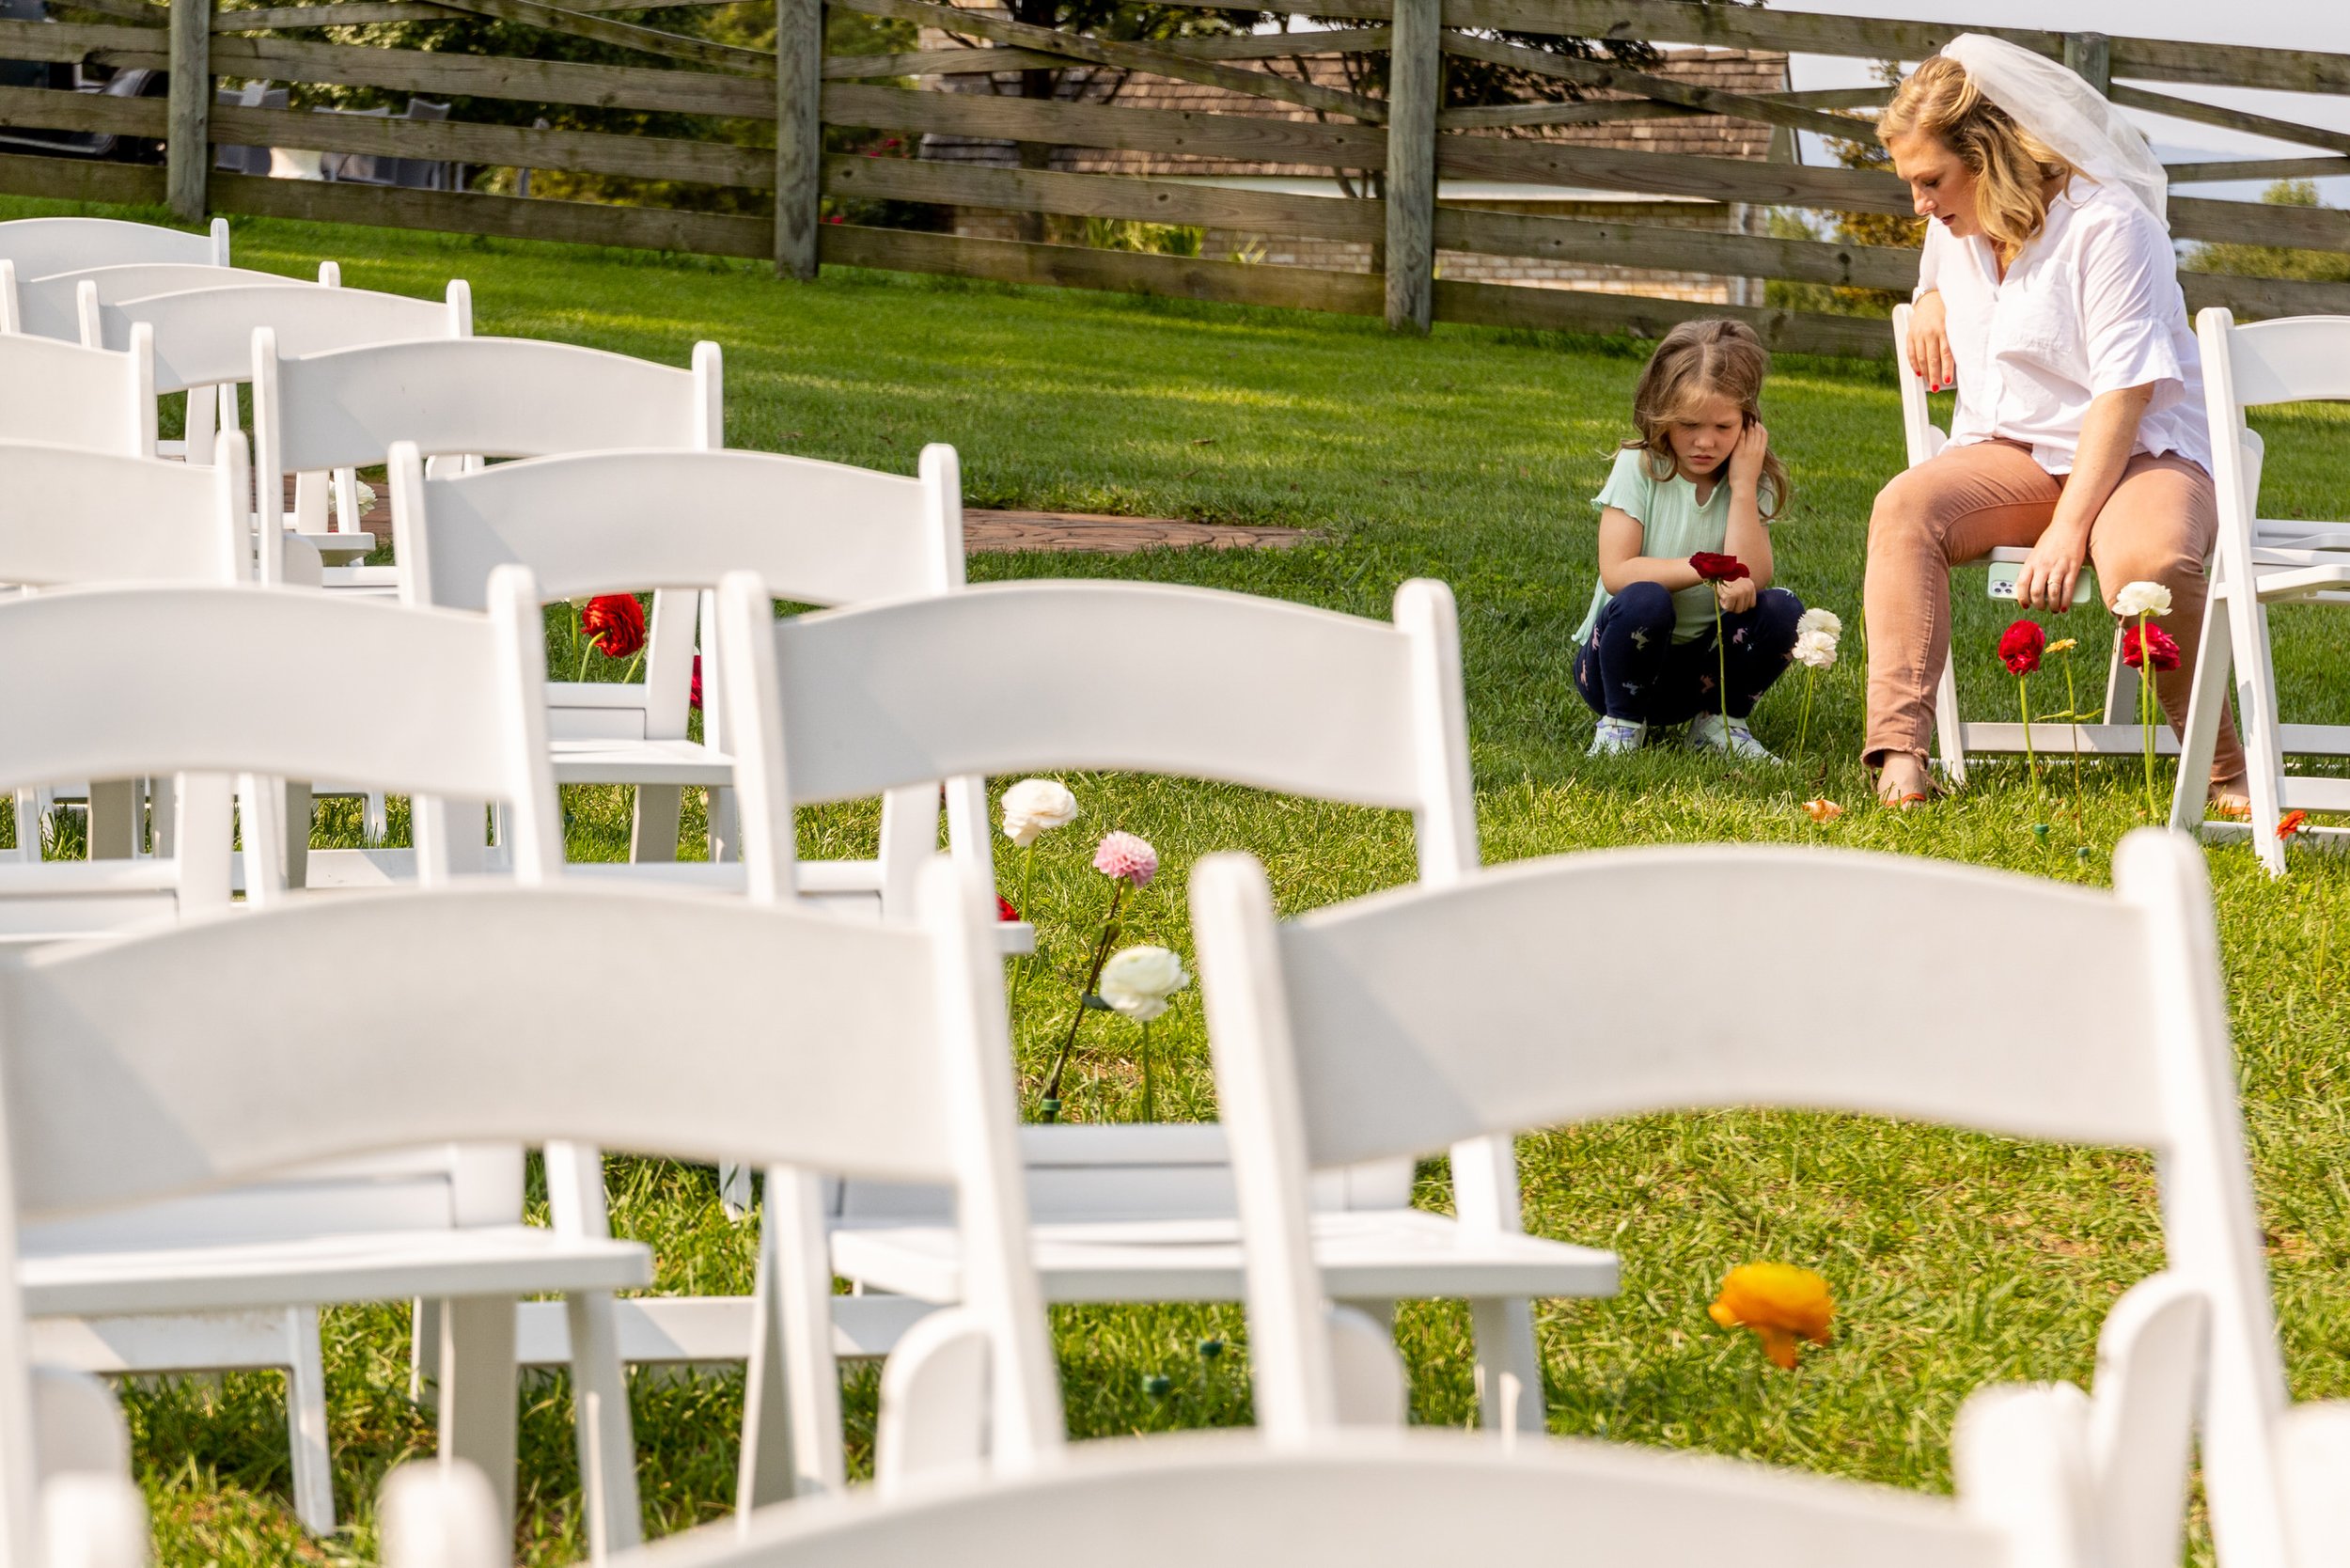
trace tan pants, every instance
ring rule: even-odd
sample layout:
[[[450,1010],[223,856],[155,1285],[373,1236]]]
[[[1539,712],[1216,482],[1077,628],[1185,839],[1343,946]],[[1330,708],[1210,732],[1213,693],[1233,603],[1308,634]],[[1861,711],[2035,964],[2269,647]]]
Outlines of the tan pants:
[[[1879,493],[1872,517],[1864,593],[1869,666],[1865,758],[1873,768],[1891,751],[1926,755],[1933,731],[1935,688],[1950,644],[1950,572],[1954,564],[1979,558],[1997,546],[2029,547],[2051,522],[2065,479],[2044,471],[2022,444],[1995,441],[1954,447],[1897,477]],[[2135,456],[2092,527],[2089,554],[2107,602],[2130,581],[2152,580],[2170,588],[2173,607],[2160,624],[2181,646],[2180,668],[2157,678],[2156,693],[2174,730],[2184,729],[2207,588],[2203,567],[2217,527],[2213,482],[2200,466],[2177,456]],[[2223,712],[2212,776],[2215,783],[2236,785],[2246,767],[2232,725]],[[2060,620],[2059,633],[2076,635],[2092,658],[2107,647],[2102,618],[2072,633],[2075,612]],[[1988,646],[1966,656],[1994,656]]]

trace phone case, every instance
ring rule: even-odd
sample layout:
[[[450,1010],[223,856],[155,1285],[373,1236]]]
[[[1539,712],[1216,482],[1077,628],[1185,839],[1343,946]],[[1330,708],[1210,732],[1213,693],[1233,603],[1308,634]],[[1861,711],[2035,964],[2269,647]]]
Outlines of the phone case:
[[[1996,562],[1989,567],[1987,587],[1988,596],[1995,601],[2013,602],[2017,598],[2017,581],[2020,574],[2020,563]],[[2085,564],[2077,578],[2071,604],[2074,608],[2090,604],[2097,590],[2093,570]]]

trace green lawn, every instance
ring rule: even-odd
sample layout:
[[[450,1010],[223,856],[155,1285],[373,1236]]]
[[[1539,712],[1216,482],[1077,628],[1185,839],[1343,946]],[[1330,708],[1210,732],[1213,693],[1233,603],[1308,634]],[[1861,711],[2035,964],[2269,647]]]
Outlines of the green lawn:
[[[2012,767],[1986,768],[1962,798],[1904,817],[1873,811],[1856,761],[1862,673],[1856,635],[1819,690],[1802,770],[1734,769],[1665,751],[1605,764],[1583,760],[1591,720],[1566,680],[1566,653],[1593,581],[1590,496],[1626,424],[1638,347],[1466,329],[1404,341],[1357,321],[847,274],[791,288],[750,267],[354,229],[256,222],[238,228],[238,260],[293,272],[336,257],[349,285],[430,294],[452,274],[472,280],[479,331],[560,337],[682,364],[698,337],[726,346],[730,441],[909,473],[925,441],[959,448],[969,503],[1305,525],[1326,540],[1291,552],[975,559],[973,576],[1146,576],[1274,594],[1377,616],[1405,577],[1443,577],[1459,595],[1486,858],[1653,842],[1802,840],[1935,855],[2096,884],[2141,807],[2135,766],[2092,773],[2084,838]],[[1965,1392],[1987,1379],[2088,1377],[2098,1318],[2121,1289],[2159,1263],[2151,1168],[2142,1159],[1817,1116],[1719,1114],[1630,1121],[1529,1138],[1522,1153],[1531,1229],[1621,1250],[1622,1295],[1541,1311],[1554,1429],[1714,1450],[1926,1489],[1947,1487],[1949,1428]],[[2273,885],[2241,847],[2211,852],[2255,1157],[2295,1395],[2350,1395],[2350,1213],[2343,1096],[2350,1010],[2326,976],[2350,886],[2340,863],[2310,855]],[[133,1393],[130,1405],[166,1562],[373,1556],[369,1499],[386,1464],[430,1448],[430,1422],[403,1400],[404,1310],[332,1313],[328,1359],[346,1537],[316,1548],[290,1527],[274,1376]],[[1201,853],[1240,846],[1264,858],[1286,908],[1301,909],[1408,879],[1408,824],[1390,817],[1196,785],[1075,776],[1087,818],[1041,850],[1034,904],[1052,964],[1073,969],[1106,892],[1086,861],[1098,832],[1122,826],[1152,839],[1167,866],[1126,927],[1188,952],[1183,873]],[[1766,418],[1794,477],[1794,508],[1777,531],[1780,583],[1855,623],[1870,498],[1902,461],[1889,369],[1788,362],[1766,393]],[[1058,1335],[1072,1426],[1084,1436],[1247,1419],[1246,1331],[1233,1309],[1067,1310]],[[665,1530],[727,1511],[739,1380],[643,1386],[637,1409],[647,1509]],[[663,1290],[745,1288],[746,1238],[720,1217],[709,1172],[644,1162],[616,1171],[620,1224],[657,1246]],[[1818,1267],[1838,1293],[1837,1342],[1783,1375],[1703,1314],[1726,1268],[1766,1258]],[[526,1557],[549,1564],[579,1556],[566,1400],[557,1381],[540,1386],[524,1420]],[[2267,418],[2269,510],[2325,515],[2350,481],[2350,417],[2321,408]],[[1465,1310],[1410,1304],[1400,1314],[1419,1420],[1459,1424],[1474,1418]],[[2350,687],[2323,619],[2283,619],[2278,663],[2294,715],[2350,722]],[[1112,1121],[1136,1113],[1135,1029],[1108,1020],[1071,1074],[1070,1116]],[[1187,996],[1155,1031],[1164,1116],[1214,1114],[1198,1005]],[[1961,588],[1960,669],[1971,708],[2006,713],[2014,696],[1992,654],[1999,616],[1974,583]],[[1070,1005],[1066,981],[1042,980],[1017,1020],[1029,1103]],[[622,792],[583,791],[572,802],[575,856],[624,854]],[[1656,1005],[1739,1010],[1738,954],[1691,955],[1720,980],[1707,997],[1655,997]],[[870,839],[872,814],[846,809],[808,824],[810,851]],[[1792,747],[1801,690],[1789,681],[1756,718],[1766,743]],[[1824,792],[1850,808],[1833,826],[1812,826],[1798,803]],[[856,1384],[853,1421],[870,1424],[870,1378]],[[1426,1202],[1448,1200],[1440,1165],[1423,1173]]]

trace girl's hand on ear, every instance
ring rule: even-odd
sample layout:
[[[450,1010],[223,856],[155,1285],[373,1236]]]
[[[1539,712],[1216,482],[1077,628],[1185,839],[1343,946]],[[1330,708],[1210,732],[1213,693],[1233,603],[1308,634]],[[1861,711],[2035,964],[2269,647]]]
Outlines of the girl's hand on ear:
[[[1758,489],[1768,447],[1767,430],[1757,418],[1746,425],[1731,459],[1730,477],[1733,491],[1752,492]]]

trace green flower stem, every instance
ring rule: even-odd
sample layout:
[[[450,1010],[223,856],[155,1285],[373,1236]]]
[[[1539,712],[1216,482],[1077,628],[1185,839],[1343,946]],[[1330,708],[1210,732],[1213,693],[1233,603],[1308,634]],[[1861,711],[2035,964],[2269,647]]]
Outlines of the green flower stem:
[[[581,644],[581,654],[577,669],[574,676],[574,684],[585,681],[589,659],[594,651],[594,645],[592,640],[582,639]]]
[[[2085,797],[2080,766],[2078,728],[2082,718],[2076,700],[2074,667],[2074,650],[2069,649],[2064,651],[2067,692],[2067,718],[2071,738],[2071,772],[2075,787],[2076,833],[2085,834]]]
[[[2031,717],[2028,696],[2028,676],[2018,675],[2019,707],[2021,713],[2024,743],[2036,797],[2040,792],[2041,780],[2031,740],[2030,724]]]
[[[1141,1025],[1141,1043],[1140,1048],[1142,1089],[1141,1121],[1148,1122],[1156,1121],[1153,1068],[1150,1040],[1151,1030],[1148,1022]]]
[[[1817,674],[1817,668],[1808,665],[1799,726],[1798,740],[1795,746],[1795,756],[1799,760],[1805,753],[1805,745],[1808,734],[1808,723],[1812,702],[1813,688]]]
[[[1058,1099],[1062,1075],[1076,1043],[1078,1033],[1089,1009],[1085,999],[1094,993],[1111,948],[1119,933],[1118,916],[1126,885],[1121,879],[1115,889],[1104,929],[1080,993],[1069,1030],[1058,1056],[1043,1092],[1045,1099]]]
[[[1726,644],[1723,634],[1723,623],[1720,601],[1721,586],[1717,582],[1715,586],[1715,605],[1716,627],[1717,666],[1719,685],[1717,694],[1720,699],[1726,744],[1728,728],[1726,658]]]

